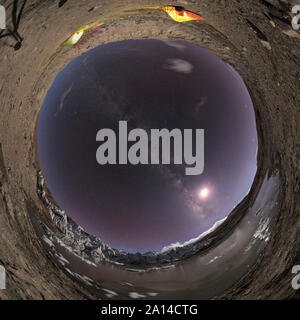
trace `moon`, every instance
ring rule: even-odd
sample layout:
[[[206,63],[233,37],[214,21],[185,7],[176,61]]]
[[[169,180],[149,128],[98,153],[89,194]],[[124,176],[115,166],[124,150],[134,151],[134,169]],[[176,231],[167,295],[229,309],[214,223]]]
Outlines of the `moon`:
[[[200,199],[206,199],[210,194],[210,190],[206,187],[205,187],[201,189],[200,190],[198,194]]]

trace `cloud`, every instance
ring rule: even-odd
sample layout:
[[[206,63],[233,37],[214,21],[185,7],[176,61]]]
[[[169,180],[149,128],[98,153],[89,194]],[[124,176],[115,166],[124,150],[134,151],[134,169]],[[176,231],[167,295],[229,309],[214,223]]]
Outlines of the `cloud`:
[[[179,51],[183,51],[186,48],[184,44],[183,46],[183,44],[176,41],[166,40],[160,40],[163,42],[168,46],[173,47],[179,50]]]
[[[72,84],[64,93],[61,98],[60,104],[59,108],[61,112],[62,109],[64,104],[64,102],[66,98],[69,94],[71,91],[73,87],[73,82]]]
[[[163,247],[161,251],[162,253],[180,247],[184,247],[184,246],[192,244],[198,241],[207,235],[212,232],[220,226],[227,218],[227,217],[224,218],[214,223],[214,225],[209,229],[202,233],[198,236],[195,238],[193,238],[183,243],[181,243],[177,242],[167,246]]]
[[[181,59],[177,59],[173,58],[175,59],[168,59],[168,63],[166,66],[165,64],[165,68],[173,71],[181,73],[188,74],[192,73],[194,68],[192,64],[187,61]]]
[[[196,104],[196,111],[198,112],[201,108],[202,107],[206,104],[208,100],[207,96],[203,96],[200,101]]]

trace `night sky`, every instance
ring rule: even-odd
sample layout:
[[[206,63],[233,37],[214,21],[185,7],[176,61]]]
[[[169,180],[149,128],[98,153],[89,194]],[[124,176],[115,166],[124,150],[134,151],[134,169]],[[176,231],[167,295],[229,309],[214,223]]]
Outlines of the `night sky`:
[[[47,95],[41,110],[38,126],[38,151],[47,186],[61,208],[88,233],[98,236],[110,246],[131,252],[157,250],[176,242],[182,243],[203,233],[216,222],[226,217],[247,194],[252,184],[256,171],[257,136],[252,102],[243,81],[233,69],[210,52],[195,45],[181,41],[157,40],[129,40],[100,46],[73,60],[57,76]],[[118,123],[121,119],[128,121],[128,129],[141,128],[150,133],[153,128],[205,129],[205,164],[203,175],[185,176],[185,165],[99,165],[96,160],[96,151],[101,143],[96,141],[96,133],[103,128],[112,128],[118,133]]]

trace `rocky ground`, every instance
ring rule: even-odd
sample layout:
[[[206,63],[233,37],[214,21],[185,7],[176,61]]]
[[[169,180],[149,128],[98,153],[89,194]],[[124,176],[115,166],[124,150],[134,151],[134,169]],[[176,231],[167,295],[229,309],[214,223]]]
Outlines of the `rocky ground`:
[[[57,1],[28,0],[18,31],[24,39],[21,49],[14,51],[15,40],[11,38],[0,39],[0,94],[1,98],[0,137],[0,264],[5,266],[7,275],[7,290],[0,291],[0,299],[92,299],[98,297],[79,283],[71,279],[53,260],[39,237],[35,233],[30,215],[55,228],[50,216],[36,191],[36,175],[39,165],[36,158],[35,129],[37,119],[44,97],[56,74],[74,57],[95,46],[112,41],[134,38],[180,39],[193,42],[211,50],[235,67],[245,80],[254,101],[260,139],[259,158],[260,168],[252,195],[256,192],[264,173],[268,170],[279,170],[283,195],[279,219],[263,256],[250,273],[216,299],[270,299],[297,298],[297,292],[291,289],[290,283],[292,266],[300,263],[300,180],[299,176],[300,136],[300,62],[300,33],[291,28],[290,7],[297,1],[277,0],[219,1],[201,0],[172,1],[172,4],[183,6],[202,15],[206,20],[189,23],[176,23],[162,12],[145,9],[150,6],[167,5],[159,1],[134,0],[130,1],[68,1],[60,9]],[[71,48],[63,48],[59,45],[76,30],[97,20],[104,22],[104,27],[88,33],[79,44]],[[10,1],[4,1],[4,5],[9,9]],[[8,26],[12,22],[8,16]],[[249,206],[247,201],[242,205]]]

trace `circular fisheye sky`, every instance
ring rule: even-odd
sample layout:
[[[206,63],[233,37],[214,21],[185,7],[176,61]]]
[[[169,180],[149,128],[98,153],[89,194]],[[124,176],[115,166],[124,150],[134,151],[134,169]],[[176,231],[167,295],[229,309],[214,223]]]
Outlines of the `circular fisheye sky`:
[[[195,241],[224,220],[234,208],[249,192],[257,169],[257,134],[253,104],[243,80],[234,69],[212,53],[196,45],[182,41],[145,39],[116,42],[99,46],[74,59],[57,75],[43,103],[38,122],[38,152],[47,187],[60,208],[87,232],[100,238],[111,247],[129,252],[160,251],[170,247]],[[101,144],[95,137],[100,129],[109,128],[115,131],[118,139],[119,121],[127,121],[128,131],[138,127],[150,134],[150,129],[157,129],[204,129],[204,169],[201,175],[185,175],[186,164],[154,165],[100,165],[96,160],[96,152]]]

